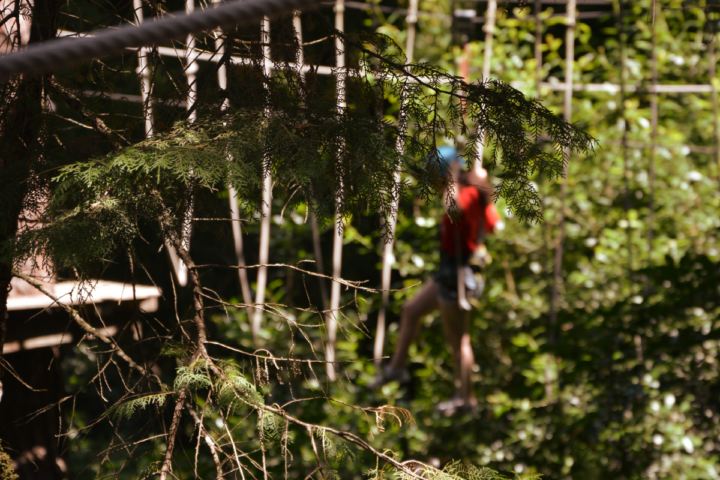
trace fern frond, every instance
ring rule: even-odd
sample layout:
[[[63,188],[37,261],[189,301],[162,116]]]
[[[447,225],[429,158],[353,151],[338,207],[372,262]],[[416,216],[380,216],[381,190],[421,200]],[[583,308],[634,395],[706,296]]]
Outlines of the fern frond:
[[[193,391],[205,388],[212,388],[212,382],[205,367],[205,360],[201,358],[192,364],[187,366],[182,366],[177,369],[177,374],[174,385],[175,391],[179,391],[184,388]]]
[[[4,480],[15,480],[19,478],[19,477],[15,472],[13,468],[13,464],[12,460],[8,454],[3,450],[0,444],[0,477]]]
[[[165,403],[168,394],[157,394],[155,395],[150,395],[130,400],[114,406],[108,410],[108,416],[114,419],[121,418],[129,419],[135,412],[139,408],[144,409],[149,405],[155,404],[159,407]]]
[[[414,471],[415,475],[428,480],[509,480],[508,478],[493,470],[485,467],[477,467],[473,465],[464,465],[460,460],[456,460],[449,463],[441,470],[428,466],[419,462],[413,463]],[[405,480],[416,478],[404,471],[395,469],[395,472],[398,479]]]
[[[227,380],[221,378],[216,381],[216,400],[219,408],[234,410],[239,407],[244,403],[252,407],[256,407],[264,405],[264,398],[257,390],[253,384],[249,382],[234,364],[228,362],[220,365]]]
[[[400,427],[404,423],[410,424],[414,423],[414,418],[409,410],[399,407],[389,405],[385,405],[380,407],[371,409],[369,409],[375,413],[377,430],[381,433],[385,430],[383,425],[386,418],[388,417],[397,421]]]
[[[182,344],[175,342],[170,341],[163,344],[159,355],[170,357],[181,358],[187,355],[187,350]]]
[[[153,462],[148,466],[141,471],[139,478],[139,480],[145,480],[153,477],[157,475],[161,468],[162,462],[156,461],[158,462]]]
[[[341,464],[350,463],[354,463],[356,459],[354,452],[349,448],[345,442],[336,442],[329,437],[324,429],[320,428],[315,430],[315,434],[321,441],[322,450],[325,458],[328,462],[337,462]]]
[[[271,443],[279,443],[283,441],[286,435],[288,425],[288,421],[281,416],[268,412],[263,412],[258,421],[258,428],[260,431],[263,439]]]
[[[331,469],[326,469],[324,470],[325,474],[323,480],[340,480],[341,478],[338,473],[337,470]]]

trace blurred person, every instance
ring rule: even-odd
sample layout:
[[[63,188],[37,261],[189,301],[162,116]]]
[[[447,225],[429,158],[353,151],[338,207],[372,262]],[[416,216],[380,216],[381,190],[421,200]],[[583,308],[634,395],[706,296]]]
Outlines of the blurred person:
[[[479,272],[487,254],[484,244],[485,234],[494,232],[499,225],[500,218],[491,199],[491,192],[485,169],[464,171],[464,163],[454,147],[439,147],[438,155],[444,166],[442,176],[450,175],[452,179],[442,178],[446,186],[442,191],[446,212],[454,206],[456,212],[454,219],[447,213],[443,217],[440,226],[440,269],[424,283],[418,293],[402,306],[400,320],[400,330],[394,353],[389,363],[369,386],[377,388],[391,381],[407,382],[411,378],[406,366],[409,348],[419,333],[422,317],[440,310],[445,337],[452,350],[454,362],[456,392],[452,399],[436,404],[436,410],[448,416],[463,412],[474,413],[477,409],[477,402],[472,385],[471,378],[474,361],[469,332],[470,314],[470,305],[467,299],[480,296],[484,288],[484,282]],[[446,191],[449,185],[453,186],[451,192]]]

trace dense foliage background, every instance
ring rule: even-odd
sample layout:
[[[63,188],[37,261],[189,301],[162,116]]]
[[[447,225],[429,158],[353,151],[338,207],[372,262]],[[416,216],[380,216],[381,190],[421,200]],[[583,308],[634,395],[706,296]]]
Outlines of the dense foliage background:
[[[433,406],[453,394],[452,361],[437,318],[428,317],[418,343],[411,351],[411,384],[390,384],[375,392],[364,386],[373,378],[372,343],[380,295],[346,291],[342,304],[348,303],[338,346],[339,360],[347,360],[338,382],[327,383],[323,366],[288,369],[210,346],[211,352],[234,360],[264,389],[267,404],[283,404],[295,398],[330,396],[352,405],[377,406],[388,403],[409,410],[415,422],[398,425],[386,419],[384,433],[363,413],[329,401],[305,402],[294,411],[305,420],[355,431],[380,450],[388,448],[401,460],[415,459],[444,466],[453,459],[525,477],[540,473],[547,478],[718,478],[720,403],[717,376],[720,247],[717,239],[720,166],[716,162],[713,112],[709,94],[659,94],[660,129],[654,186],[649,173],[650,95],[630,92],[623,104],[619,93],[575,92],[572,120],[600,141],[594,155],[570,158],[563,280],[557,324],[551,325],[548,314],[554,250],[559,237],[560,183],[541,176],[533,179],[544,201],[544,221],[532,224],[505,218],[506,229],[487,240],[493,262],[486,268],[487,288],[472,313],[475,383],[481,410],[477,417],[445,418],[433,412]],[[621,68],[620,30],[628,32],[626,71],[628,85],[645,86],[651,79],[651,1],[632,2],[620,20],[611,11],[597,19],[577,22],[575,83],[619,83]],[[388,346],[393,349],[400,306],[435,269],[439,261],[437,226],[443,211],[439,201],[422,202],[416,185],[404,199],[397,232]],[[660,83],[709,84],[707,44],[711,37],[705,3],[661,1],[656,20]],[[136,478],[162,456],[162,441],[142,443],[145,454],[124,465],[128,452],[118,447],[98,456],[98,444],[107,445],[117,425],[103,422],[87,433],[72,434],[62,442],[73,478]],[[512,84],[532,97],[537,94],[533,51],[535,27],[530,7],[501,6],[493,51],[492,77]],[[209,312],[214,336],[248,353],[260,348],[309,358],[323,344],[319,331],[306,341],[292,333],[285,319],[266,315],[258,345],[250,337],[247,310],[231,308]],[[378,287],[382,243],[374,216],[354,215],[346,225],[343,277]],[[288,196],[275,193],[270,262],[293,264],[315,258],[304,205],[281,212]],[[270,269],[269,302],[300,324],[311,323],[317,314],[296,309],[322,305],[319,280],[291,269]],[[457,73],[462,50],[452,43],[449,20],[420,16],[415,57]],[[550,16],[564,11],[561,5],[544,8],[543,75],[550,84],[564,81],[564,19]],[[198,224],[191,250],[198,264],[235,264],[231,234]],[[404,17],[372,9],[367,13],[348,10],[347,31],[376,30],[405,44]],[[62,346],[62,368],[67,392],[81,388],[98,373],[83,346]],[[109,403],[99,401],[96,389],[85,389],[74,407],[74,425],[82,428],[104,413],[120,392],[103,392]],[[158,239],[149,238],[149,246],[139,248],[137,255],[165,293],[174,291],[162,256],[157,255]],[[293,434],[295,456],[288,465],[292,478],[303,478],[315,468],[310,438],[301,430]],[[204,278],[205,286],[230,303],[242,302],[235,270],[217,270]],[[197,437],[188,418],[181,433],[178,478],[192,477]],[[332,460],[342,478],[360,478],[376,464],[371,455],[353,450],[359,457]],[[151,423],[166,421],[149,407],[122,423],[123,432],[145,432]],[[259,223],[245,223],[247,264],[257,263]],[[227,419],[239,437],[252,439],[258,429],[240,413]],[[479,79],[484,42],[471,40],[471,79]],[[282,476],[285,462],[278,445],[269,447],[268,466],[273,476]],[[420,0],[420,11],[449,14],[451,1]],[[169,294],[157,315],[160,324],[171,325],[177,311]],[[540,88],[543,104],[561,113],[562,93]],[[322,235],[326,269],[330,262],[333,224],[325,224]],[[105,277],[128,280],[128,266],[120,259]],[[388,95],[382,108],[386,119],[394,122],[398,99]],[[198,473],[204,479],[214,474],[213,460],[201,455]],[[182,318],[190,307],[190,292],[179,290],[177,310]],[[171,377],[177,365],[171,356],[159,362],[160,373]],[[648,223],[651,194],[655,221]],[[224,430],[223,420],[216,418],[216,433]],[[134,94],[137,85],[118,85]],[[115,372],[107,372],[111,381],[121,381]],[[403,1],[382,3],[407,8]],[[621,145],[625,128],[629,147]],[[63,410],[66,425],[72,412]]]
[[[596,155],[571,159],[568,180],[568,200],[561,308],[556,327],[550,326],[548,316],[553,248],[558,237],[560,190],[557,183],[536,179],[544,198],[545,222],[533,226],[507,219],[507,228],[487,243],[495,261],[488,268],[488,290],[474,314],[474,347],[478,359],[477,390],[485,400],[481,418],[462,423],[429,417],[420,421],[408,443],[413,451],[444,458],[461,456],[499,469],[542,473],[551,478],[600,478],[610,475],[626,478],[716,478],[718,404],[715,398],[717,342],[715,331],[718,302],[717,185],[718,169],[712,148],[695,148],[714,145],[713,112],[709,94],[659,94],[659,143],[654,190],[649,183],[650,95],[629,94],[623,107],[619,93],[575,92],[572,121],[600,140]],[[640,87],[651,81],[651,2],[631,2],[621,22],[611,12],[597,20],[578,22],[574,83],[620,83],[620,27],[628,33],[626,83]],[[709,84],[707,48],[715,18],[694,2],[659,2],[657,51],[660,83]],[[531,96],[535,92],[534,27],[530,10],[509,9],[499,20],[493,52],[492,76],[515,84]],[[414,390],[391,392],[413,411],[429,412],[432,402],[450,393],[451,373],[437,323],[431,326],[413,357],[416,368]],[[401,223],[398,262],[402,281],[409,284],[438,261],[426,219],[436,219],[439,211],[422,206]],[[561,5],[544,10],[543,75],[550,84],[564,81],[564,19],[547,17],[563,11]],[[425,58],[452,66],[462,52],[451,48],[439,22],[422,24],[418,52]],[[472,42],[474,75],[481,70],[484,42]],[[543,101],[562,110],[562,94],[541,89]],[[649,195],[654,195],[654,238],[648,246]],[[402,39],[402,26],[385,24],[380,30]],[[620,145],[626,122],[630,149]],[[438,7],[436,2],[421,2],[421,11]]]

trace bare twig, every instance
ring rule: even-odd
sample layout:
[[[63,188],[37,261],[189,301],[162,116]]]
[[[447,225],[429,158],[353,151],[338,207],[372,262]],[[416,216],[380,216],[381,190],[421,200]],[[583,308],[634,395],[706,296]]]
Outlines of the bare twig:
[[[308,363],[328,363],[328,360],[317,360],[307,359],[289,358],[260,355],[241,350],[215,341],[206,341],[205,344],[210,344],[219,346],[242,354],[248,356],[261,359],[271,360],[274,362],[285,362]],[[334,361],[334,363],[357,363],[374,361],[375,359],[371,358],[364,360],[358,360]],[[390,358],[386,356],[381,358],[380,360]]]
[[[325,475],[323,471],[322,464],[314,437],[313,427],[309,424],[306,429],[310,437],[312,447],[318,466],[317,468],[319,469],[324,479]]]
[[[218,479],[222,479],[224,475],[223,472],[222,465],[217,454],[217,450],[214,442],[205,428],[201,420],[198,416],[196,411],[192,408],[190,404],[186,403],[186,408],[193,418],[198,428],[198,436],[203,438],[211,452],[216,467]]]
[[[242,464],[240,462],[236,446],[226,422],[224,422],[224,426],[226,430],[230,444],[231,444],[234,455],[234,457],[241,475],[242,479],[245,480]]]
[[[325,275],[303,269],[293,265],[278,263],[273,264],[260,264],[248,266],[238,266],[215,264],[211,264],[193,265],[192,269],[211,268],[251,269],[266,267],[280,267],[289,268],[305,274],[317,277],[329,279],[335,282],[350,288],[366,291],[370,293],[379,293],[383,291],[381,290],[361,286],[361,284],[367,281],[356,281],[346,280],[342,278]],[[407,290],[418,285],[416,284],[400,289],[390,289],[389,292],[397,292]],[[189,270],[192,267],[188,266]]]
[[[131,143],[118,132],[113,132],[98,116],[90,111],[85,105],[83,101],[78,98],[68,90],[54,82],[53,88],[65,101],[72,109],[76,111],[84,118],[90,121],[92,129],[98,132],[112,145],[114,150],[118,150],[123,147],[115,137],[119,137],[127,146]]]

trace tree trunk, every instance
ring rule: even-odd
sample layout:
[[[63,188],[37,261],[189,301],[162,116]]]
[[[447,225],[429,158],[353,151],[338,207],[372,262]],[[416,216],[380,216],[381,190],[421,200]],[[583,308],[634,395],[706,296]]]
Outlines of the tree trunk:
[[[44,203],[47,182],[40,173],[48,169],[43,168],[50,155],[43,155],[43,118],[45,86],[49,76],[15,77],[0,87],[4,102],[0,107],[0,175],[0,251],[16,238],[20,219],[23,214],[39,214]],[[53,355],[51,348],[15,353],[10,361],[23,380],[36,388],[46,388],[46,392],[31,392],[11,375],[4,375],[4,369],[0,368],[0,375],[5,384],[0,384],[4,394],[0,409],[0,437],[8,446],[21,479],[64,479],[65,464],[57,454],[58,410],[52,409],[35,418],[28,424],[11,424],[31,412],[58,401],[62,387],[57,358],[53,363],[53,370],[47,370]],[[60,4],[58,0],[35,0],[30,18],[30,38],[23,38],[27,33],[23,27],[16,31],[13,45],[17,46],[49,40],[56,36]],[[0,356],[4,345],[8,316],[7,307],[13,259],[0,257]]]
[[[34,173],[44,170],[39,168],[44,161],[42,154],[42,117],[46,76],[38,76],[12,79],[4,86],[6,105],[0,109],[0,117],[7,120],[0,122],[0,151],[4,152],[0,164],[0,202],[3,206],[0,216],[0,249],[12,241],[18,233],[18,222],[23,211],[38,212],[43,198],[42,191],[45,185],[42,178]],[[17,44],[36,43],[55,38],[57,30],[60,2],[56,0],[36,0],[32,9],[30,32],[30,39],[22,38],[23,27],[19,31]],[[4,343],[7,320],[7,300],[10,287],[12,260],[0,258],[0,346]],[[0,367],[0,378],[4,370]]]
[[[14,467],[21,480],[59,480],[67,478],[67,466],[60,454],[57,437],[60,421],[58,408],[54,407],[28,421],[32,413],[58,402],[62,398],[63,384],[60,368],[59,350],[50,348],[42,348],[34,350],[21,351],[8,355],[8,360],[20,378],[36,390],[44,389],[44,391],[31,391],[10,374],[5,375],[3,400],[0,404],[0,437],[3,441],[3,447],[13,460]]]

